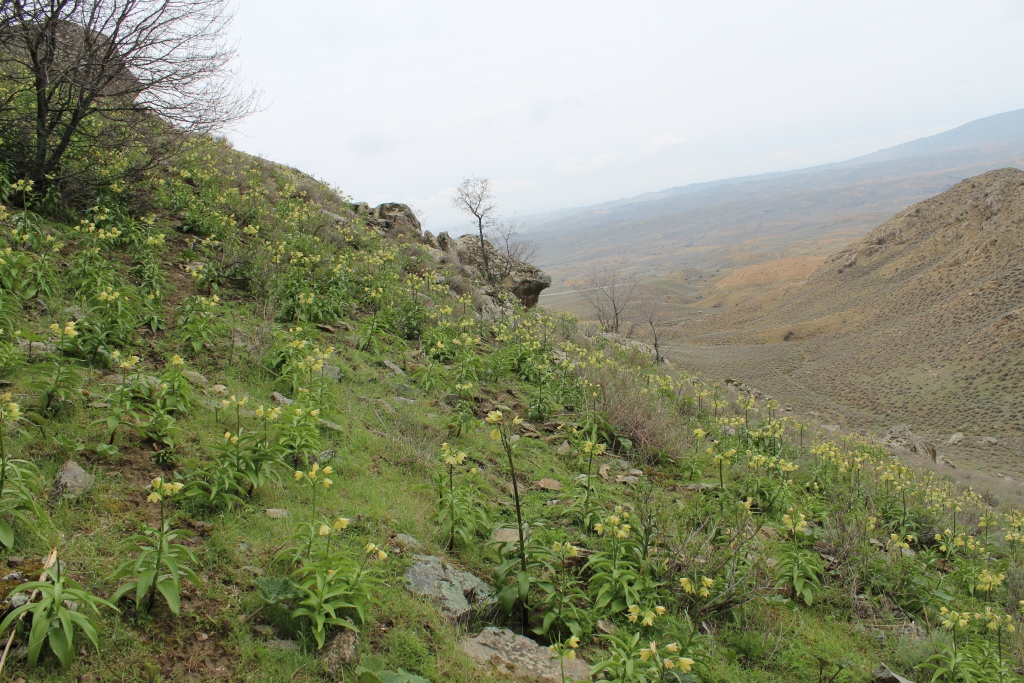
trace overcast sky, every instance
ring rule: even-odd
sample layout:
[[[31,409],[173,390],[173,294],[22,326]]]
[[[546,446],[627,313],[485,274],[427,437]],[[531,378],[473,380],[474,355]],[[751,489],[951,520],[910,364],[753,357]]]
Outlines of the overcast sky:
[[[371,204],[398,201],[413,204],[430,230],[451,229],[465,224],[448,202],[452,189],[466,174],[492,178],[502,213],[523,215],[610,200],[688,183],[838,161],[1008,110],[1024,108],[1024,3],[1017,1],[750,2],[529,1],[409,2],[318,0],[238,0],[235,26],[243,72],[263,89],[265,110],[242,123],[231,137],[237,148],[304,170]]]

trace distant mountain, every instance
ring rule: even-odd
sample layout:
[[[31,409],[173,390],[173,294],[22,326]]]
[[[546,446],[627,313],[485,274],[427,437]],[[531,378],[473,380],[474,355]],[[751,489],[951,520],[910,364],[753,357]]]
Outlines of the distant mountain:
[[[936,194],[967,178],[996,168],[1024,166],[1024,109],[975,120],[949,131],[896,146],[850,160],[805,169],[686,185],[584,208],[572,209],[527,218],[530,237],[539,244],[538,265],[553,274],[557,282],[592,266],[612,264],[660,273],[692,267],[719,268],[750,261],[750,256],[736,253],[746,242],[765,252],[840,234],[848,238],[861,235],[909,205]]]
[[[960,431],[973,435],[998,434],[1001,440],[1024,435],[1024,415],[1017,409],[1024,386],[1024,171],[1004,168],[965,180],[943,193],[907,209],[830,258],[805,281],[689,322],[673,344],[716,349],[723,359],[748,353],[743,349],[796,349],[795,362],[776,378],[773,371],[750,368],[757,376],[740,378],[795,402],[815,394],[857,413],[878,417],[891,412],[890,424],[904,421],[938,436]],[[724,363],[722,372],[737,371]]]

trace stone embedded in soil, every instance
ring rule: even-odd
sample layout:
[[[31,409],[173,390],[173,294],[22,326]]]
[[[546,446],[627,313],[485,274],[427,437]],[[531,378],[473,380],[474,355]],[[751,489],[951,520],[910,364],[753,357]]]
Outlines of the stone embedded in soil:
[[[208,384],[208,379],[200,373],[195,371],[185,370],[180,374],[191,384],[195,384],[204,385]]]
[[[416,538],[411,535],[403,533],[399,533],[394,536],[393,542],[398,551],[402,553],[423,553],[424,547]]]
[[[415,555],[416,564],[407,569],[405,575],[406,588],[412,593],[427,597],[438,604],[442,613],[448,618],[458,621],[467,621],[479,612],[491,607],[496,603],[492,588],[488,584],[472,574],[455,568],[437,556]]]
[[[884,663],[880,663],[873,673],[873,677],[872,679],[874,683],[912,683],[910,680],[896,674],[889,669]]]
[[[519,538],[519,534],[518,529],[506,527],[496,528],[492,533],[492,539],[497,542],[505,543],[512,542],[518,542]]]
[[[341,675],[343,668],[357,664],[359,659],[358,647],[360,639],[358,630],[345,628],[335,633],[326,644],[320,656],[328,675],[333,679]]]
[[[383,359],[382,362],[385,366],[395,374],[402,377],[406,376],[405,371],[399,366],[393,362],[387,359]]]
[[[271,508],[265,510],[266,516],[272,519],[282,519],[288,516],[288,510],[284,509]]]
[[[334,381],[339,381],[342,379],[343,375],[341,367],[329,364],[324,364],[322,370],[324,377]]]
[[[289,405],[295,402],[293,400],[276,391],[271,393],[271,397],[274,401],[280,405]]]
[[[540,645],[531,639],[514,633],[507,629],[488,627],[476,636],[464,639],[460,644],[463,651],[477,663],[478,668],[486,668],[498,671],[504,676],[542,683],[561,683],[563,679],[558,657],[548,648]],[[589,664],[578,658],[564,662],[565,680],[590,681]]]
[[[539,488],[545,490],[558,491],[562,489],[562,483],[552,478],[544,478],[534,483]]]
[[[268,640],[266,644],[268,648],[293,651],[297,651],[299,648],[299,644],[297,641],[276,639],[274,640]]]
[[[568,441],[566,440],[561,444],[556,451],[556,455],[564,457],[569,455],[571,451],[571,447]]]
[[[84,471],[76,462],[69,460],[61,469],[56,478],[53,495],[55,499],[63,498],[72,499],[77,499],[92,487],[95,480],[94,476]]]
[[[229,391],[228,387],[222,384],[215,384],[209,389],[214,393],[221,395],[228,395]]]
[[[958,445],[962,443],[966,438],[964,434],[960,432],[957,432],[950,436],[947,442],[948,445]]]

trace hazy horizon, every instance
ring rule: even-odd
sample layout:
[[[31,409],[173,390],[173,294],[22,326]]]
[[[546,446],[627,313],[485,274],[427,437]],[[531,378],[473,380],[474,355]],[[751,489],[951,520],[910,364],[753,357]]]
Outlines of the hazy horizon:
[[[266,109],[241,124],[229,137],[238,148],[310,172],[363,202],[402,201],[414,206],[430,230],[456,229],[464,223],[447,202],[452,188],[467,174],[492,177],[502,213],[525,215],[604,202],[690,183],[792,169],[843,160],[955,127],[972,120],[1024,107],[1024,73],[1015,67],[1024,7],[1014,3],[863,3],[841,6],[804,2],[769,5],[739,2],[704,5],[672,3],[519,3],[511,7],[460,3],[359,3],[304,0],[280,14],[267,0],[249,0],[239,5],[234,29],[244,74],[264,88]]]

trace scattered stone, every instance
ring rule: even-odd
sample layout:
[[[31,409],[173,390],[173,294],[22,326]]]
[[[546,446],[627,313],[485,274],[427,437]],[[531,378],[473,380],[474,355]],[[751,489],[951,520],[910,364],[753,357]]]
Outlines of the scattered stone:
[[[607,464],[603,464],[599,469],[599,474],[603,479],[608,480],[610,477],[610,471],[611,467]]]
[[[959,445],[965,440],[965,436],[962,432],[957,432],[950,436],[947,442],[948,445],[952,445],[954,446]]]
[[[986,437],[981,440],[981,445],[986,446],[994,446],[998,444],[998,440],[993,437]]]
[[[54,499],[65,498],[75,500],[82,496],[87,490],[91,488],[95,480],[94,476],[86,472],[75,462],[69,459],[58,473],[55,483],[53,495]]]
[[[317,453],[317,460],[318,464],[323,465],[333,460],[336,456],[336,452],[333,450],[325,450]]]
[[[635,476],[629,476],[617,475],[616,478],[616,482],[623,484],[629,485],[633,485],[639,483],[639,478]]]
[[[598,630],[606,635],[610,635],[614,633],[615,629],[614,625],[610,621],[601,619],[597,621],[595,625]]]
[[[514,542],[518,542],[519,538],[519,533],[517,529],[508,527],[498,527],[492,533],[492,539],[497,542],[503,543]]]
[[[404,378],[406,375],[405,371],[399,366],[393,362],[387,359],[383,359],[383,364],[395,374]]]
[[[206,634],[202,632],[197,632],[195,635],[197,641],[202,642],[208,640],[209,636]]]
[[[333,381],[339,381],[343,378],[343,374],[341,368],[335,365],[329,364],[324,364],[322,368],[323,376]]]
[[[290,651],[297,651],[299,648],[299,644],[297,641],[289,640],[274,639],[272,640],[268,640],[266,644],[268,648]]]
[[[7,563],[9,567],[13,568],[18,567],[23,565],[25,561],[23,557],[17,556],[9,556],[7,559]]]
[[[551,650],[538,644],[530,638],[518,635],[509,630],[496,627],[487,627],[477,636],[464,639],[460,644],[463,651],[476,662],[479,668],[492,668],[504,675],[526,681],[542,683],[561,683],[563,679],[561,668],[562,664]],[[590,681],[589,665],[581,658],[564,661],[565,680]]]
[[[588,479],[588,475],[584,473],[578,475],[574,478],[574,482],[582,484],[586,484]]]
[[[332,326],[324,324],[317,324],[316,327],[322,331],[326,332],[330,334],[334,334],[336,330]]]
[[[704,482],[696,482],[694,483],[690,483],[682,487],[682,490],[688,492],[705,492],[715,490],[717,486]]]
[[[913,683],[908,679],[904,678],[891,671],[884,663],[880,663],[873,673],[873,683]]]
[[[106,409],[110,408],[110,403],[101,401],[97,401],[90,403],[90,407],[97,409]]]
[[[414,389],[408,385],[402,383],[398,383],[394,385],[394,390],[401,396],[405,397],[409,397],[414,394]]]
[[[565,439],[556,451],[556,455],[564,457],[564,456],[568,456],[571,452],[571,448],[569,442]]]
[[[295,402],[293,400],[276,391],[271,394],[272,401],[273,400],[280,405],[289,405]]]
[[[899,425],[890,429],[882,440],[883,445],[892,448],[905,450],[919,455],[924,457],[928,457],[937,463],[937,453],[934,445],[930,442],[920,438],[913,434],[911,430],[905,425]]]
[[[274,628],[268,625],[263,624],[253,625],[253,631],[259,635],[263,637],[268,639],[273,638],[276,634]]]
[[[208,384],[208,380],[205,376],[198,372],[189,370],[182,371],[182,376],[191,384],[196,385],[194,384],[204,385]]]
[[[563,486],[560,481],[550,478],[543,478],[534,484],[539,488],[544,490],[557,491],[561,490]]]
[[[422,553],[425,549],[423,545],[413,536],[405,533],[397,533],[394,537],[393,541],[394,545],[398,552],[403,553]]]
[[[210,387],[210,389],[213,393],[220,395],[228,395],[229,391],[228,387],[222,384],[216,384]]]
[[[54,353],[59,349],[55,344],[53,344],[37,341],[29,342],[26,340],[18,340],[18,347],[29,350],[31,354]]]
[[[405,573],[406,588],[412,593],[430,598],[438,604],[442,613],[449,618],[458,621],[468,621],[476,614],[494,605],[496,600],[489,585],[471,573],[456,569],[437,556],[415,555],[416,564],[408,568]]]
[[[329,429],[333,431],[340,432],[344,431],[342,427],[336,423],[320,418],[318,421],[318,425],[323,428]]]
[[[639,469],[630,469],[628,475],[638,477],[643,476],[643,471]]]
[[[29,599],[29,594],[25,592],[21,592],[23,593],[18,593],[10,597],[10,604],[11,608],[16,608],[28,603]]]
[[[385,413],[389,415],[396,415],[397,413],[396,409],[392,406],[386,401],[382,399],[378,399],[378,401],[381,405]]]
[[[270,508],[265,510],[266,516],[272,519],[282,519],[288,517],[288,510],[286,509]]]
[[[357,664],[359,659],[358,647],[360,639],[358,630],[354,628],[344,628],[332,636],[323,649],[321,659],[328,675],[333,680],[340,676],[343,668]]]
[[[903,556],[912,558],[916,556],[916,552],[909,548],[905,548],[901,547],[901,551]]]
[[[400,396],[394,396],[391,400],[409,405],[415,404],[415,401],[416,400]]]

